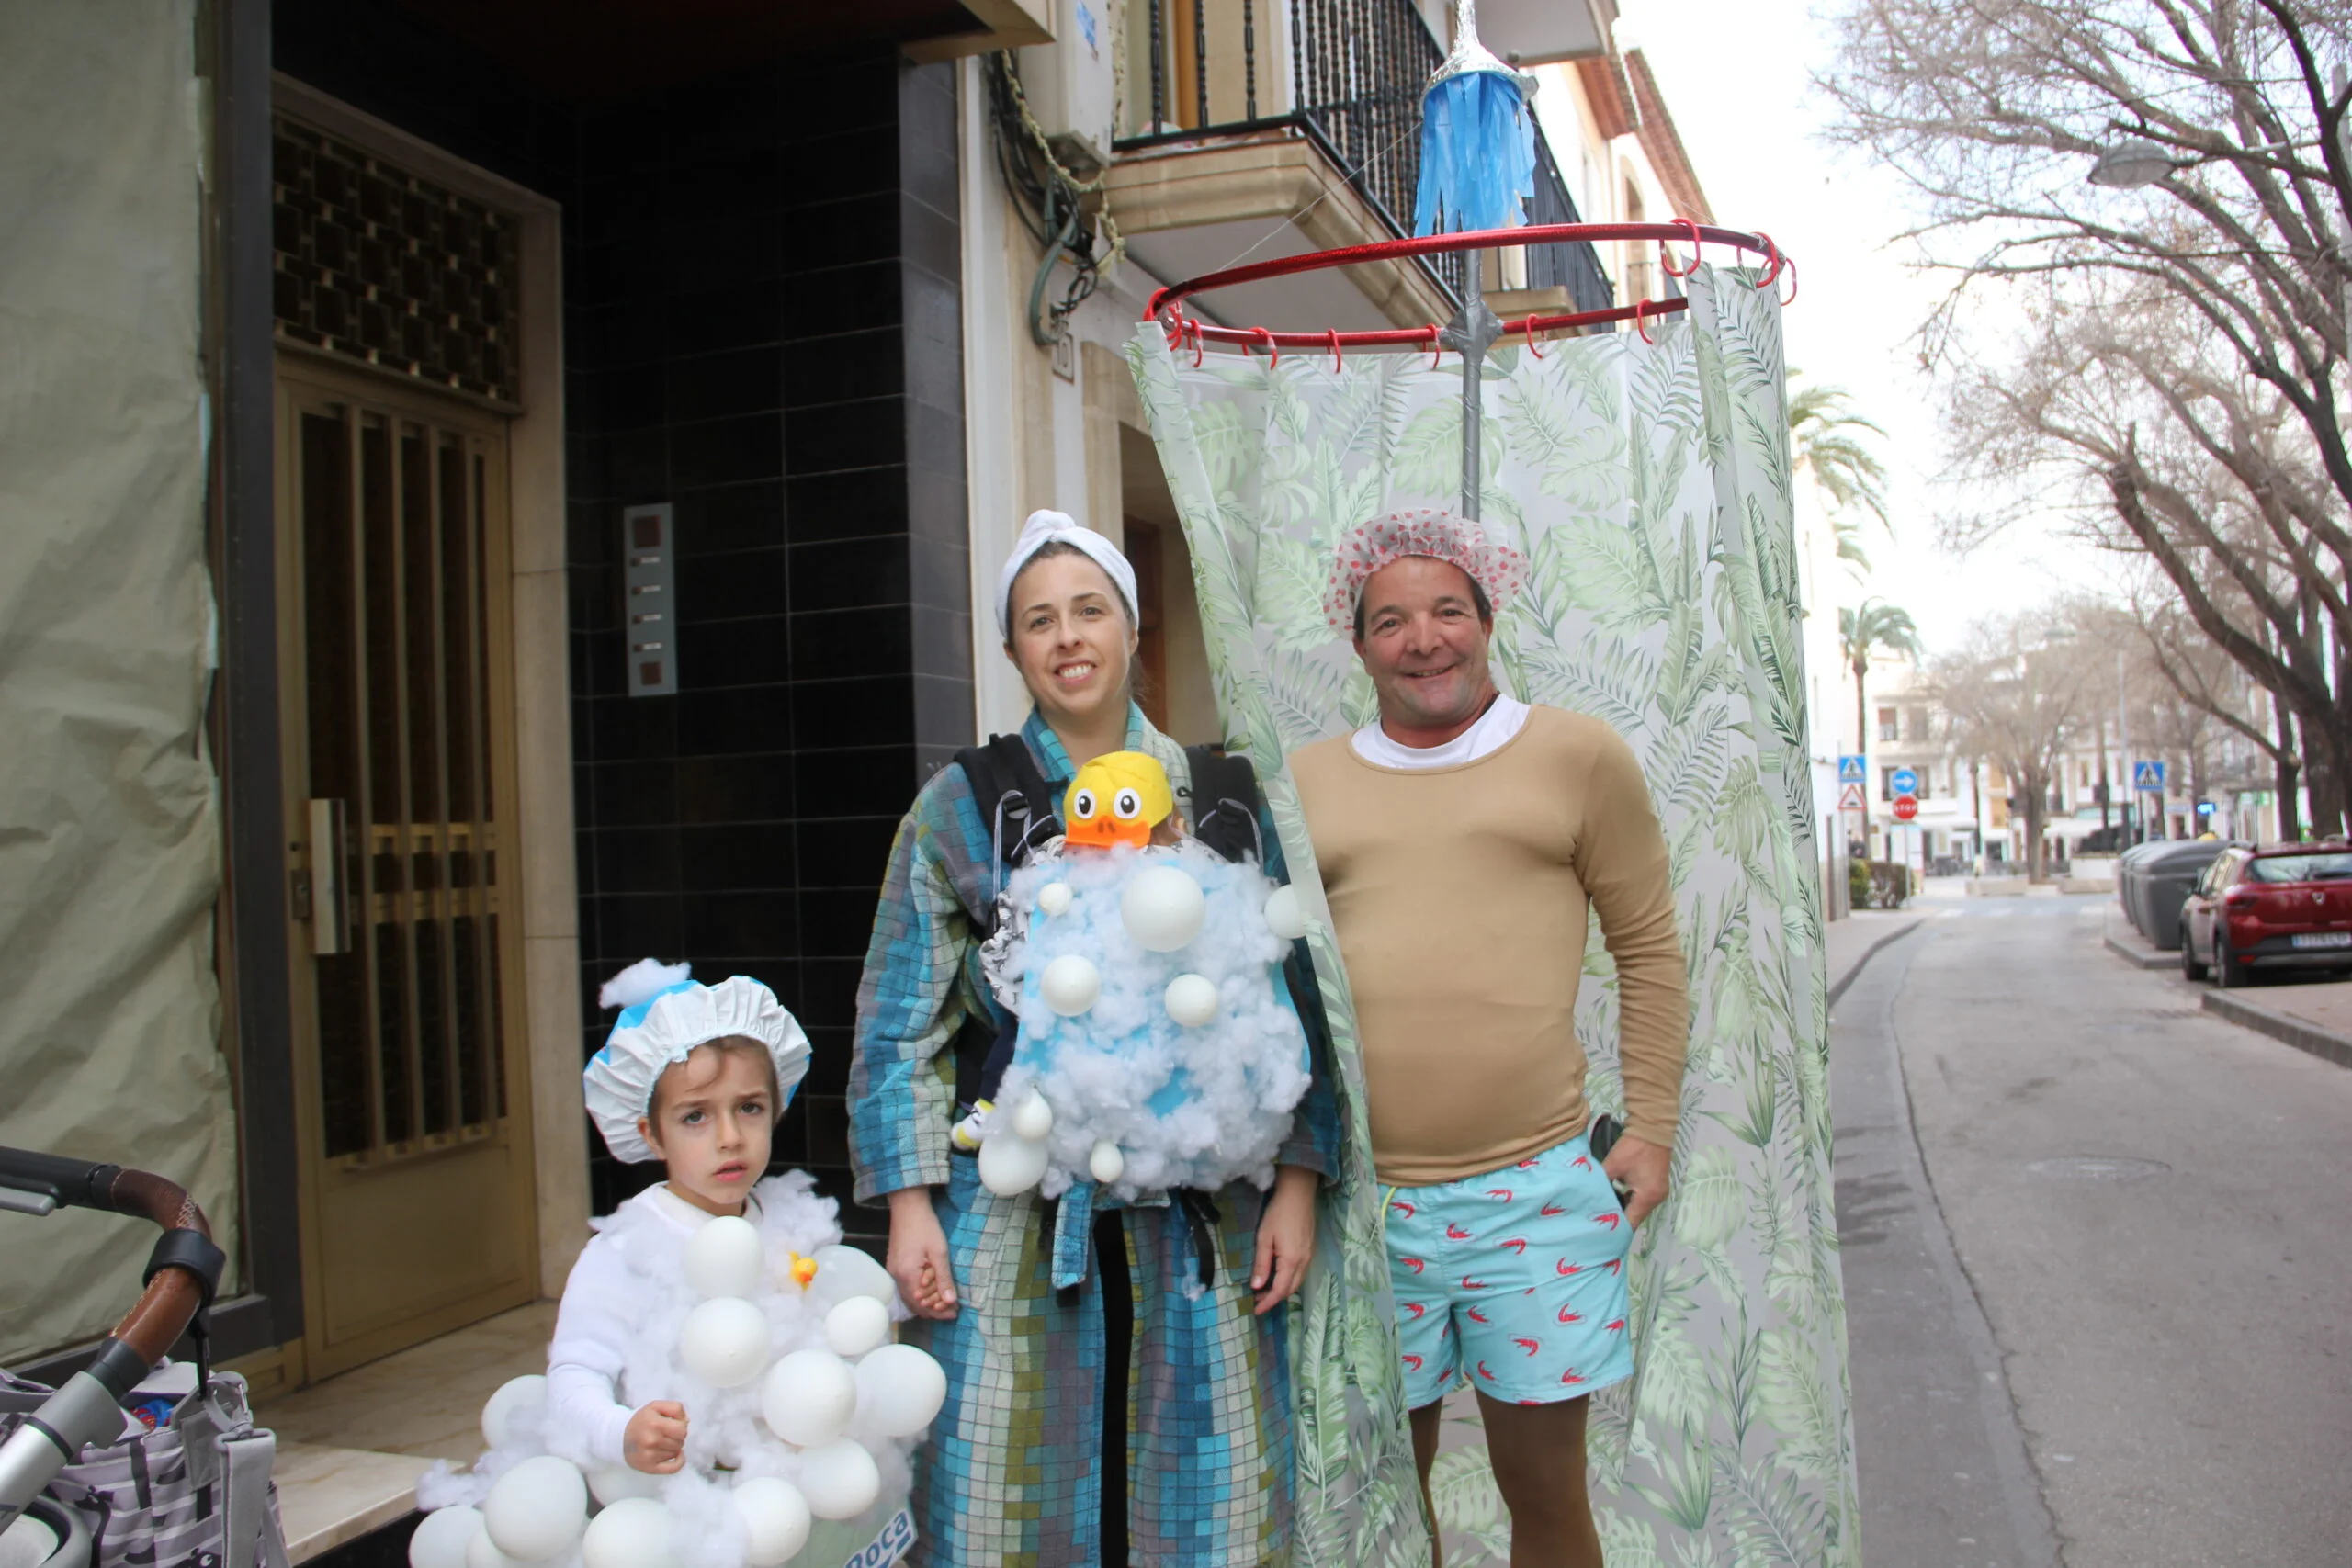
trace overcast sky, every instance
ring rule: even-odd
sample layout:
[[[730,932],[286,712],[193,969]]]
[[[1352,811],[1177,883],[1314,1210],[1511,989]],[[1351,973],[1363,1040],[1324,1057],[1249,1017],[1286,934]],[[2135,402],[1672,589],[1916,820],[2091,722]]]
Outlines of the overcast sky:
[[[1937,547],[1932,515],[1952,502],[1943,483],[1937,389],[1921,371],[1909,336],[1942,292],[1940,281],[1905,266],[1906,250],[1889,246],[1912,197],[1900,179],[1824,146],[1817,136],[1833,109],[1810,79],[1831,60],[1830,32],[1801,0],[1623,0],[1620,45],[1645,50],[1720,223],[1766,232],[1800,261],[1801,294],[1785,317],[1791,371],[1848,387],[1860,409],[1886,428],[1896,536],[1869,541],[1875,570],[1847,600],[1871,593],[1908,608],[1932,649],[1951,646],[1979,615],[2036,604],[2104,564],[2094,553],[2055,536],[2055,525],[2012,531],[2000,543],[1956,558]]]

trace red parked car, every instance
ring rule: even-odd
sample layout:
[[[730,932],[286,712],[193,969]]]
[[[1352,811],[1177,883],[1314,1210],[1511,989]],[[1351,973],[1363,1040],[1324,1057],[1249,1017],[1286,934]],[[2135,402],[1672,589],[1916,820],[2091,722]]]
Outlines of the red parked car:
[[[2195,981],[2208,976],[2222,988],[2245,984],[2254,970],[2320,968],[2352,971],[2352,843],[2232,846],[2213,861],[2187,900],[2181,915],[2181,958],[2184,976]]]

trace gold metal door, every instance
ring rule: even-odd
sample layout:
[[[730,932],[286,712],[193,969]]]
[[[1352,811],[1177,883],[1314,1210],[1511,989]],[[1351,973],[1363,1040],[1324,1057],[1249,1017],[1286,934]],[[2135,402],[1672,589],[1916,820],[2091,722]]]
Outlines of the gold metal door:
[[[537,1294],[515,889],[506,508],[505,420],[492,412],[284,355],[278,366],[280,589],[289,841],[293,846],[295,1057],[302,1147],[307,1377],[323,1377],[533,1298]]]

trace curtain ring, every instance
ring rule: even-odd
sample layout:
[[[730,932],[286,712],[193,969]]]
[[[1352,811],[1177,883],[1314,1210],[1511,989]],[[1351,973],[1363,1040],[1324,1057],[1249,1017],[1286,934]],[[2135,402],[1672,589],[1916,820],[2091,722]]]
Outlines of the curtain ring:
[[[1786,298],[1781,301],[1781,308],[1785,309],[1793,304],[1798,293],[1798,279],[1797,267],[1792,258],[1782,258],[1791,280],[1791,287]]]
[[[1775,243],[1768,233],[1759,230],[1756,236],[1764,242],[1768,254],[1768,268],[1763,277],[1758,280],[1754,286],[1759,289],[1772,285],[1777,279],[1781,270],[1783,258]]]
[[[1424,329],[1429,335],[1430,342],[1430,368],[1433,371],[1439,368],[1440,352],[1440,330],[1432,323],[1427,323]]]
[[[1677,269],[1673,265],[1667,240],[1659,241],[1660,266],[1667,276],[1678,278],[1686,278],[1697,271],[1702,258],[1702,239],[1699,226],[1695,220],[1686,217],[1677,217],[1672,222],[1687,230],[1693,247],[1693,254],[1690,266],[1683,269]]]
[[[1180,312],[1171,308],[1167,316],[1159,321],[1168,340],[1168,346],[1171,353],[1181,351],[1185,338],[1184,319]]]
[[[1270,353],[1269,371],[1279,366],[1280,348],[1270,330],[1260,327],[1254,327],[1250,330],[1253,337],[1263,341]]]
[[[1332,361],[1332,371],[1335,376],[1343,373],[1343,354],[1340,341],[1339,333],[1335,328],[1327,331],[1326,337]]]
[[[1645,319],[1653,301],[1645,298],[1637,303],[1634,319],[1639,333],[1645,344],[1655,344],[1655,341],[1646,331]]]
[[[1194,346],[1194,368],[1201,368],[1204,355],[1204,339],[1197,319],[1187,318],[1183,324],[1189,333]]]
[[[1536,343],[1533,328],[1535,315],[1532,310],[1522,321],[1528,348],[1532,356],[1539,360],[1545,356]]]

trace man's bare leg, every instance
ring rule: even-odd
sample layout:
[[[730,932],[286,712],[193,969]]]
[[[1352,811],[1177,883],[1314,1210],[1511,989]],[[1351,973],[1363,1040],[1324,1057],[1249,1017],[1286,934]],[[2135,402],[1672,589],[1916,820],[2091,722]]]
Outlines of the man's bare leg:
[[[1496,1401],[1480,1392],[1479,1402],[1492,1467],[1511,1523],[1511,1568],[1603,1568],[1603,1560],[1590,1509],[1586,1453],[1587,1397],[1544,1405],[1520,1405]],[[1417,1455],[1423,1411],[1413,1412]],[[1435,1453],[1435,1406],[1431,1406],[1430,1453]],[[1422,1463],[1425,1489],[1428,1464]]]
[[[1438,1452],[1442,1428],[1441,1422],[1443,1402],[1440,1399],[1410,1412],[1410,1427],[1426,1515],[1430,1522],[1432,1568],[1442,1568],[1442,1546],[1430,1489],[1430,1472]]]

